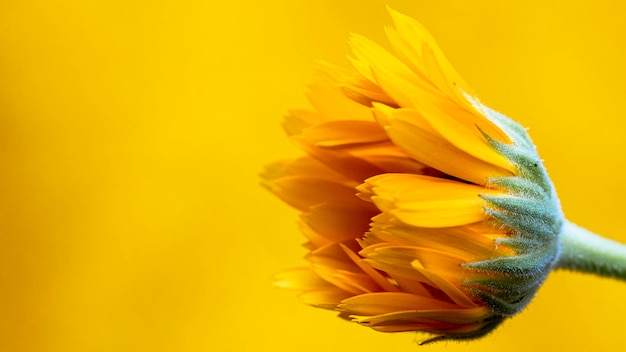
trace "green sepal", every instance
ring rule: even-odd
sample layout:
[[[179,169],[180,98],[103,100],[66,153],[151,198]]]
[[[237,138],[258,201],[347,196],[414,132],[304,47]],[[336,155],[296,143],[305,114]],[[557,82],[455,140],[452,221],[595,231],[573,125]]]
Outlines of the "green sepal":
[[[445,335],[441,335],[431,338],[419,343],[419,345],[424,345],[429,344],[440,341],[449,340],[468,340],[475,339],[483,337],[491,332],[506,319],[506,317],[494,314],[493,316],[482,321],[480,326],[475,330],[468,332],[460,334],[449,333]]]
[[[497,293],[502,292],[516,292],[511,290],[511,287],[516,287],[518,292],[528,292],[536,289],[542,284],[537,282],[534,277],[518,277],[504,276],[496,277],[490,276],[492,277],[486,277],[470,279],[466,280],[465,283],[466,287],[472,287],[476,289],[483,289],[483,290]]]
[[[480,289],[474,289],[469,286],[468,290],[488,304],[491,309],[504,317],[514,316],[530,302],[534,296],[535,290],[529,292],[513,301],[501,298],[487,292],[487,291]]]
[[[504,238],[498,238],[494,240],[498,245],[503,245],[515,250],[518,252],[526,252],[532,250],[536,248],[540,248],[543,246],[544,242],[540,240],[529,237],[506,237]]]
[[[485,208],[485,212],[489,215],[515,231],[519,236],[539,239],[543,241],[548,241],[557,234],[552,231],[559,223],[551,223],[525,215],[506,212],[498,209],[489,208]]]
[[[507,134],[514,144],[524,149],[536,152],[536,148],[529,137],[526,129],[522,125],[502,114],[486,106],[483,106],[483,110],[489,119],[501,128],[507,132]]]
[[[505,256],[477,262],[468,263],[463,265],[464,267],[489,273],[495,273],[503,275],[524,278],[535,276],[536,277],[542,276],[543,272],[551,267],[555,258],[551,250],[545,250],[535,249],[522,254],[511,256]]]
[[[516,168],[518,172],[518,176],[526,179],[538,185],[546,192],[551,192],[553,187],[542,164],[541,160],[534,149],[530,150],[519,147],[520,146],[502,143],[490,137],[483,132],[483,134],[487,140],[493,147],[510,161]]]
[[[535,183],[527,179],[520,177],[499,177],[495,178],[490,178],[490,186],[508,191],[511,194],[528,198],[544,199],[546,194],[545,190]]]
[[[514,255],[497,257],[465,264],[462,266],[477,273],[463,282],[464,287],[491,307],[494,312],[502,316],[510,316],[519,312],[528,304],[555,264],[560,250],[558,236],[563,225],[563,216],[552,184],[532,142],[523,127],[505,116],[480,104],[482,111],[507,134],[512,143],[506,143],[496,140],[479,129],[488,143],[517,169],[514,176],[490,178],[489,187],[505,191],[502,195],[480,195],[487,202],[483,211],[507,230],[507,237],[494,240],[496,246],[506,246],[514,251]]]
[[[487,195],[481,195],[481,198],[485,199],[488,203],[509,213],[513,213],[536,218],[549,223],[553,217],[553,211],[545,202],[539,199],[505,195],[501,196]]]

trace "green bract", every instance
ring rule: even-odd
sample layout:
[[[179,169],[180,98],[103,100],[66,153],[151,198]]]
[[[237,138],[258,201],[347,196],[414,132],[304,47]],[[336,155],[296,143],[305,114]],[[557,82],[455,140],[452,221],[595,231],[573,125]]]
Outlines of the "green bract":
[[[465,267],[485,273],[483,278],[465,280],[466,287],[490,305],[492,309],[503,317],[511,316],[522,310],[530,301],[549,273],[554,267],[559,257],[559,236],[564,222],[564,218],[553,186],[531,140],[523,127],[505,116],[480,104],[479,108],[511,138],[512,144],[503,143],[485,135],[488,142],[514,165],[518,172],[516,176],[493,178],[489,180],[491,187],[507,190],[507,195],[485,195],[481,196],[488,204],[485,208],[486,213],[511,230],[510,237],[496,240],[497,244],[509,247],[516,251],[517,255],[500,257],[467,264]]]

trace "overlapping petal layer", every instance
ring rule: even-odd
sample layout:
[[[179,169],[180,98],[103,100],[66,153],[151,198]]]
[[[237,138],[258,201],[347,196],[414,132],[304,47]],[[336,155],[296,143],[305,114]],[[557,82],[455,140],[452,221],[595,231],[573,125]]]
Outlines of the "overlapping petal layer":
[[[492,310],[483,296],[500,297],[497,288],[487,289],[482,296],[465,283],[481,283],[488,277],[502,279],[502,275],[486,270],[469,270],[468,263],[497,263],[499,259],[517,256],[520,248],[511,237],[517,232],[492,216],[514,209],[507,205],[498,210],[498,201],[510,195],[502,180],[515,178],[521,168],[500,152],[507,144],[522,140],[516,135],[512,138],[501,127],[503,122],[495,112],[488,110],[468,95],[469,89],[444,56],[434,40],[420,24],[394,11],[390,11],[395,27],[386,29],[393,53],[361,36],[353,35],[350,39],[352,71],[322,63],[308,94],[313,110],[292,110],[284,125],[289,137],[308,155],[300,159],[272,165],[265,175],[266,186],[283,200],[302,212],[301,228],[307,239],[309,267],[280,274],[279,286],[299,289],[302,300],[315,306],[338,310],[341,316],[380,331],[390,332],[416,330],[457,338],[475,337],[486,333],[505,318]]]

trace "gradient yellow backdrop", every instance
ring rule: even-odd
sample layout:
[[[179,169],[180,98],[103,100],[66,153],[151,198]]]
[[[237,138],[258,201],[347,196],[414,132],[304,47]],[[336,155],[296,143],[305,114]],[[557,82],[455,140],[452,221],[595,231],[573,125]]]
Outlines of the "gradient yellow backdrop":
[[[617,1],[466,1],[388,0],[232,1],[20,1],[4,0],[0,5],[0,351],[415,351],[480,351],[623,350],[626,283],[568,273],[553,273],[528,309],[482,341],[417,347],[414,334],[386,335],[336,319],[332,312],[317,310],[298,303],[293,293],[274,289],[270,284],[273,273],[302,263],[301,237],[295,224],[296,214],[260,187],[257,174],[267,162],[298,155],[281,132],[280,120],[288,108],[305,106],[304,92],[316,58],[347,65],[345,43],[350,31],[384,42],[383,26],[390,23],[385,4],[423,21],[439,41],[447,55],[484,102],[528,126],[558,190],[567,216],[574,222],[626,243],[624,204],[626,81],[626,7]]]

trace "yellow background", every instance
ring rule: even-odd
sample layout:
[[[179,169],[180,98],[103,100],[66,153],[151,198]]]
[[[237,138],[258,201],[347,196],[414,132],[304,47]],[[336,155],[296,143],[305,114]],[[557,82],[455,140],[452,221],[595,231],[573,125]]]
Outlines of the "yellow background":
[[[430,29],[456,67],[486,103],[528,126],[559,192],[565,212],[571,220],[614,239],[626,242],[623,211],[626,117],[626,21],[622,20],[626,9],[616,1],[369,1],[365,0],[255,1],[29,1],[5,0],[0,3],[0,351],[415,351],[415,334],[384,334],[338,320],[333,313],[304,306],[291,294],[270,286],[273,273],[302,263],[302,239],[295,224],[297,215],[260,187],[257,174],[265,163],[298,154],[283,135],[279,121],[288,108],[305,106],[304,92],[316,58],[346,64],[346,40],[350,31],[384,42],[383,26],[390,23],[385,4],[420,20]],[[567,273],[553,273],[528,309],[483,340],[470,343],[446,343],[420,348],[429,351],[623,350],[626,283]]]

